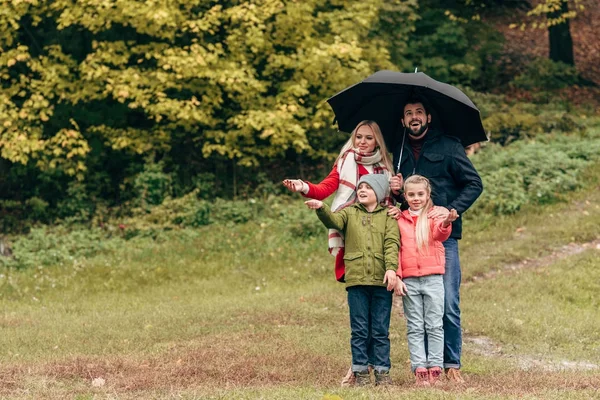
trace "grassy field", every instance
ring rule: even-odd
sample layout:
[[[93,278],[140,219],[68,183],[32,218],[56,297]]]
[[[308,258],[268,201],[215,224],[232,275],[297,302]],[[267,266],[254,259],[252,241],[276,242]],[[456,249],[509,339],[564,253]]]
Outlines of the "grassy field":
[[[600,233],[600,196],[597,167],[589,172],[588,189],[572,194],[568,203],[525,209],[515,215],[488,221],[466,220],[467,237],[461,241],[464,284],[462,298],[465,336],[464,365],[467,385],[424,389],[414,389],[409,371],[404,322],[397,306],[393,312],[391,334],[394,387],[383,389],[339,388],[339,380],[350,365],[348,317],[344,287],[333,279],[333,258],[327,254],[324,230],[314,237],[298,237],[295,230],[273,220],[256,221],[242,225],[210,226],[193,231],[173,232],[154,245],[132,239],[126,248],[90,259],[77,260],[72,266],[21,271],[3,270],[0,321],[0,397],[8,399],[142,399],[389,399],[404,396],[419,399],[564,399],[600,398]],[[301,213],[317,225],[315,216],[298,201],[289,206],[289,212]]]

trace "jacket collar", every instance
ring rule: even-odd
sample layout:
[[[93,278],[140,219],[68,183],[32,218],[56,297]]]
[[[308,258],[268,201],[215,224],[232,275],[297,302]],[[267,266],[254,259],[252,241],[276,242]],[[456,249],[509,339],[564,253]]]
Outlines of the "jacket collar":
[[[387,209],[380,204],[377,204],[376,208],[370,213],[375,213],[381,211],[381,210],[385,210]],[[353,206],[360,209],[365,212],[368,212],[364,205],[358,202],[353,205]]]

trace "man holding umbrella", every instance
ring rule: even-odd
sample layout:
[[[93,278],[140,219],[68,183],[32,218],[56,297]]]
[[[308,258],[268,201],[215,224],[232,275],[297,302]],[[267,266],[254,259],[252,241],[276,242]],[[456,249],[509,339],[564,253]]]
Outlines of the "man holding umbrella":
[[[460,216],[476,201],[483,189],[482,182],[475,168],[467,157],[463,146],[458,138],[444,135],[441,131],[431,127],[432,115],[428,104],[424,98],[412,97],[405,104],[401,121],[403,128],[402,138],[394,152],[394,164],[399,172],[390,182],[392,191],[398,200],[404,200],[401,191],[404,178],[414,174],[423,175],[430,180],[432,187],[432,200],[435,205],[445,207],[449,210],[455,209]],[[444,242],[446,261],[444,280],[445,297],[444,328],[444,366],[448,379],[459,383],[463,382],[460,372],[461,361],[462,339],[459,300],[459,293],[461,274],[457,240],[462,237],[462,222],[460,218],[453,222],[451,237]]]

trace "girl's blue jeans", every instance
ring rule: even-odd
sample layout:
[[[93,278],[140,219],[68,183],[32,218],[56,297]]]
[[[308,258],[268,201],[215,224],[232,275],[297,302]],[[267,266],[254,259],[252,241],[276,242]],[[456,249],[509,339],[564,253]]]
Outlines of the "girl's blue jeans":
[[[352,286],[347,289],[350,316],[351,334],[352,369],[355,373],[368,370],[368,365],[372,364],[376,372],[384,372],[389,370],[391,366],[390,357],[390,349],[389,330],[393,292],[389,292],[385,287],[373,286]]]
[[[413,373],[419,367],[429,368],[437,366],[443,368],[444,338],[443,322],[444,308],[444,288],[443,275],[429,275],[427,276],[405,278],[403,281],[407,288],[407,294],[403,299],[404,312],[407,322],[407,339]]]

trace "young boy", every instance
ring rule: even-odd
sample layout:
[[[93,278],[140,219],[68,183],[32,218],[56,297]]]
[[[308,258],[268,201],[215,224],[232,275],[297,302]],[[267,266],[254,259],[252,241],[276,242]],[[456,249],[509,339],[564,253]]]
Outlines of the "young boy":
[[[388,179],[385,174],[369,174],[361,177],[357,186],[357,203],[332,214],[327,205],[318,200],[309,200],[304,203],[309,207],[316,210],[317,215],[327,228],[339,230],[345,236],[345,251],[344,260],[346,267],[345,279],[350,313],[351,335],[352,370],[356,378],[356,386],[370,385],[369,362],[372,359],[376,385],[391,385],[390,371],[390,351],[389,330],[393,291],[396,283],[396,272],[398,264],[399,232],[397,222],[394,218],[387,215],[387,209],[379,204],[385,197],[389,187]],[[367,348],[370,340],[372,348]]]

